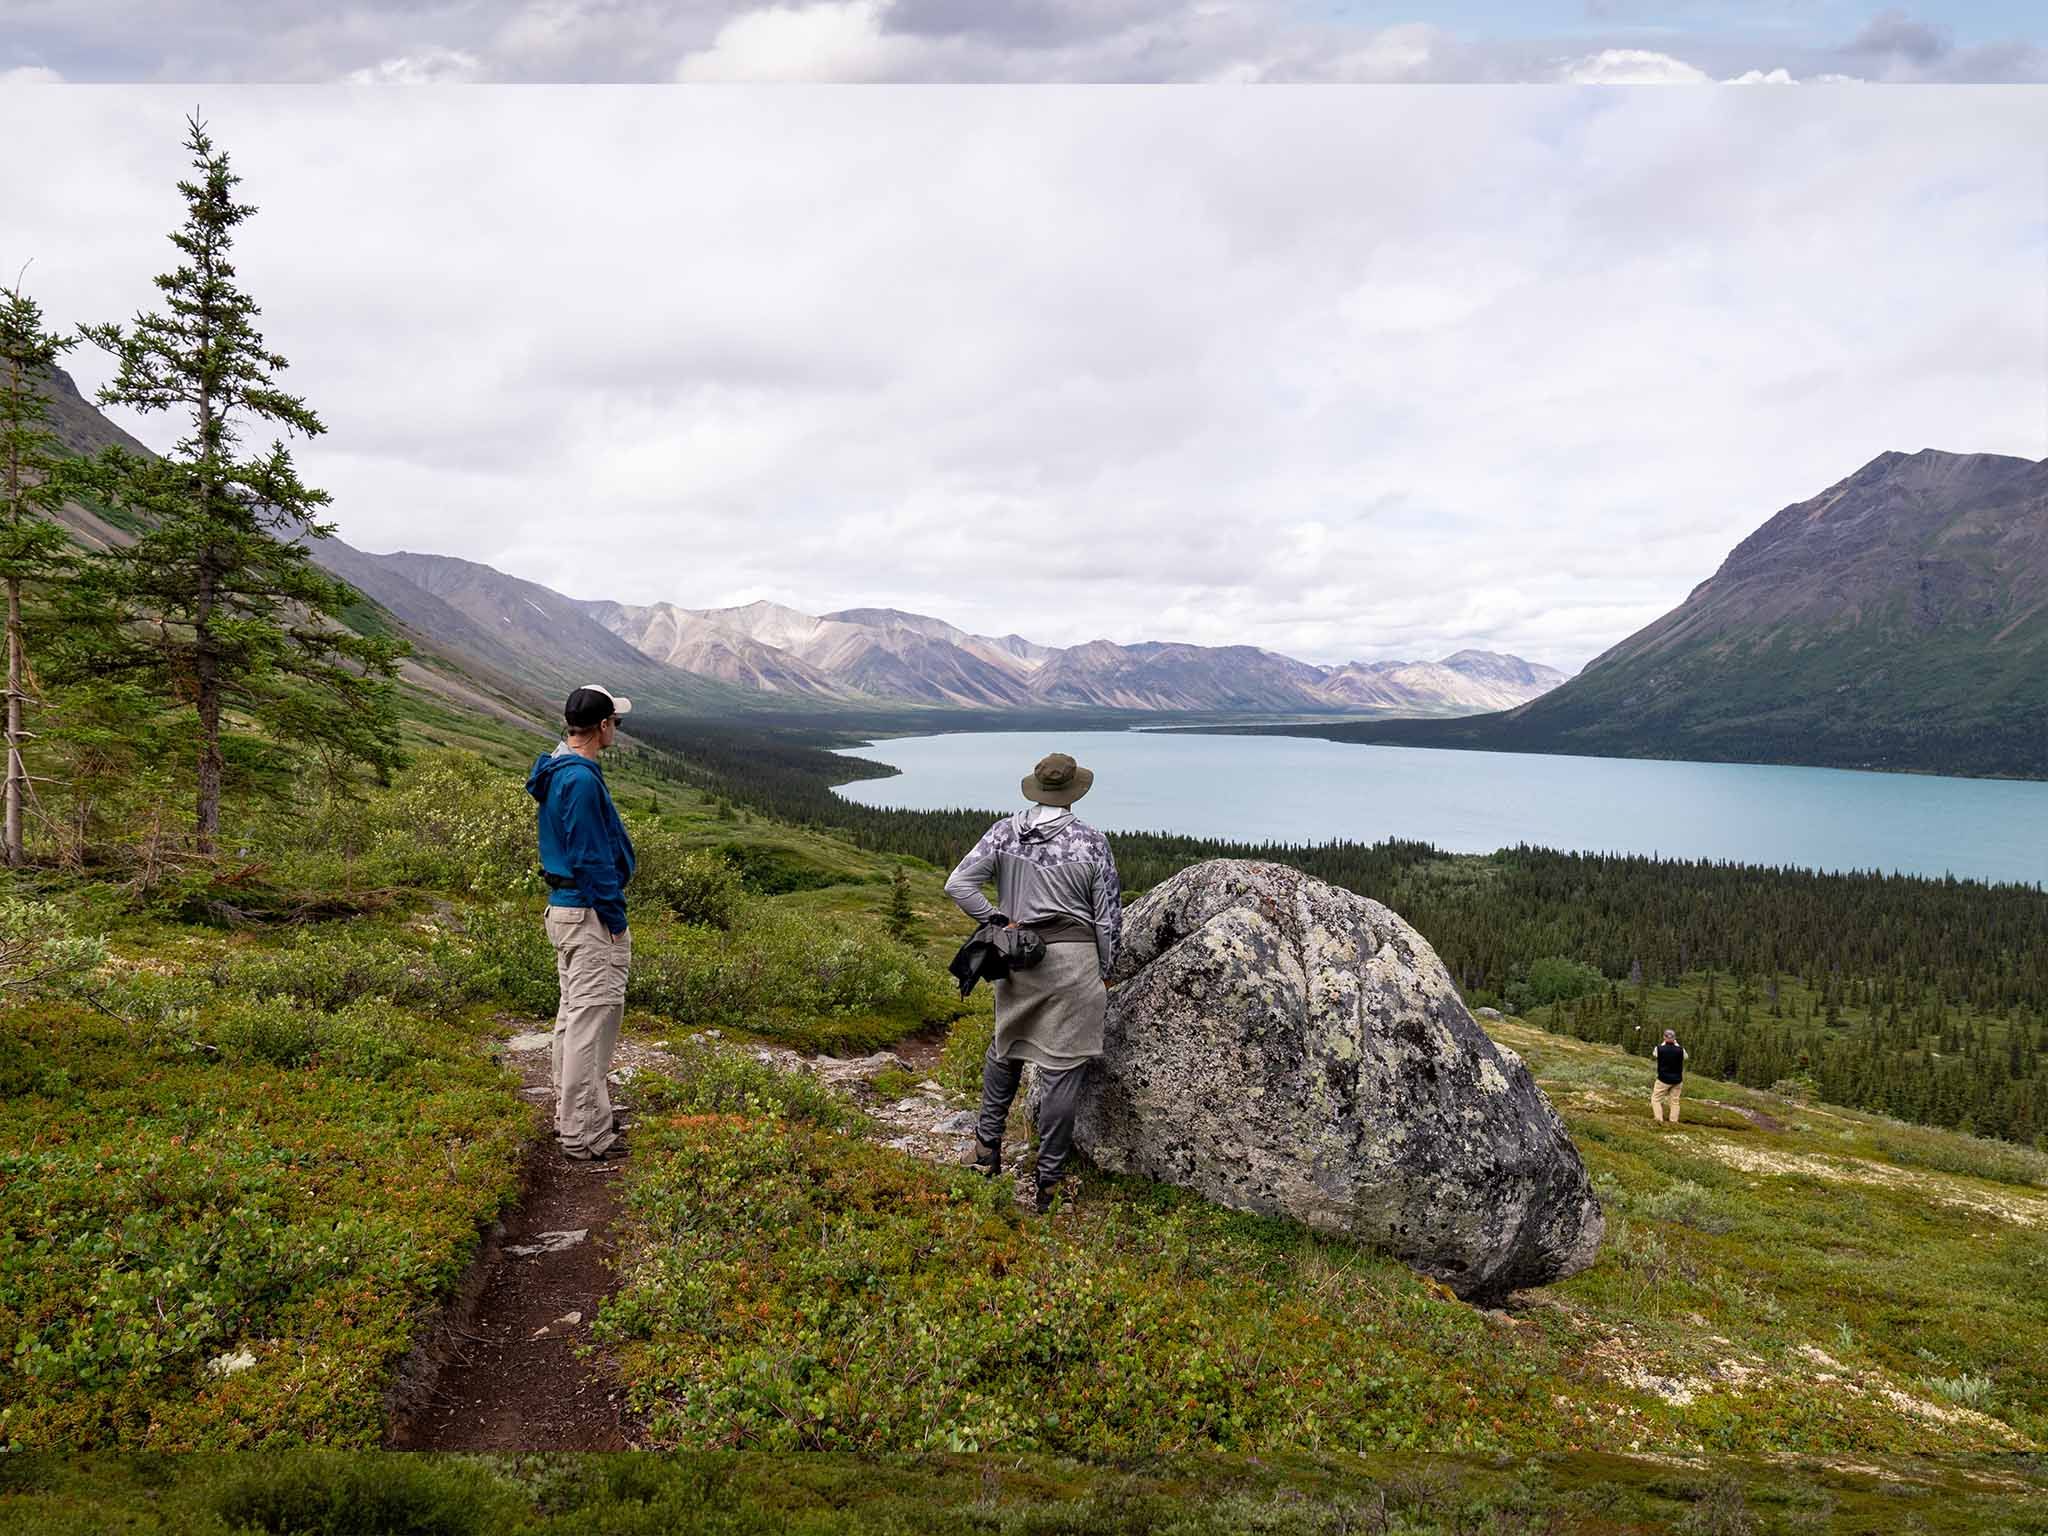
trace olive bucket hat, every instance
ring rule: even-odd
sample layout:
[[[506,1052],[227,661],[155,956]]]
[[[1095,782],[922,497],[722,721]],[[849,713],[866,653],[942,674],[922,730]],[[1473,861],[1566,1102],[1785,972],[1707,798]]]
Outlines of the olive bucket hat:
[[[1023,778],[1022,791],[1025,798],[1036,803],[1061,807],[1070,806],[1089,791],[1094,777],[1093,771],[1079,766],[1071,756],[1063,753],[1052,753],[1041,759],[1032,772]]]

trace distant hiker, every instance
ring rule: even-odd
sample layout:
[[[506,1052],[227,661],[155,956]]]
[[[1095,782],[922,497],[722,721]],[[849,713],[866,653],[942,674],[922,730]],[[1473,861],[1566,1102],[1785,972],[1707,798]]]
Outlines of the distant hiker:
[[[1675,1031],[1668,1029],[1663,1032],[1663,1040],[1653,1051],[1657,1066],[1657,1080],[1652,1092],[1653,1119],[1661,1123],[1665,1120],[1668,1107],[1670,1124],[1679,1124],[1684,1064],[1688,1054],[1678,1042]]]
[[[1042,758],[1021,788],[1031,807],[998,821],[955,868],[944,888],[964,913],[977,922],[1030,928],[1045,942],[1044,959],[994,982],[995,1035],[985,1056],[974,1166],[987,1177],[999,1174],[1004,1128],[1027,1061],[1038,1074],[1040,1148],[1033,1181],[1034,1206],[1043,1213],[1053,1203],[1071,1145],[1077,1098],[1089,1065],[1102,1054],[1108,980],[1123,928],[1119,879],[1106,838],[1070,810],[1092,785],[1094,775],[1063,753]],[[997,903],[992,906],[980,889],[992,877],[997,885]]]
[[[563,1154],[578,1161],[620,1156],[624,1148],[606,1081],[623,1016],[631,946],[623,889],[635,871],[632,845],[610,795],[597,759],[616,739],[618,717],[630,711],[630,701],[592,684],[572,691],[564,706],[565,737],[551,753],[537,757],[526,784],[538,804],[538,848],[543,877],[550,891],[544,925],[556,952],[560,999],[553,1035],[551,1065],[555,1099],[555,1125]]]

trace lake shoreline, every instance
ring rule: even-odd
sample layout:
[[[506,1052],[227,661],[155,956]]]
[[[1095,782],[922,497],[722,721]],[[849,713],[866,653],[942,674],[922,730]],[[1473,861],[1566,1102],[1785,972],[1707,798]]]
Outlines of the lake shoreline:
[[[931,736],[878,737],[837,751],[893,771],[834,784],[833,793],[857,805],[918,811],[986,810],[992,818],[1017,797],[1009,788],[1044,750],[1066,749],[1101,771],[1089,818],[1105,831],[1180,836],[1251,847],[1424,842],[1449,854],[1487,854],[1520,846],[1583,854],[1847,874],[1949,879],[2040,889],[2048,882],[2048,787],[2035,780],[1780,764],[1748,764],[1358,743],[1311,735],[1216,729],[1211,725],[1062,732],[949,731]],[[1378,754],[1341,752],[1352,745],[1380,745]]]

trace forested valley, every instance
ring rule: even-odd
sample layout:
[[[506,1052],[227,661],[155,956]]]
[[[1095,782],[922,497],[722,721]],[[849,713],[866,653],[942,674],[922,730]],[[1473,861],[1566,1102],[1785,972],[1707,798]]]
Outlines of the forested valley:
[[[1648,1047],[1665,1027],[1677,1029],[1699,1071],[1937,1125],[2039,1145],[2048,1128],[2048,894],[2037,887],[1513,848],[1484,856],[1450,855],[1423,843],[1242,844],[1159,833],[1115,833],[1111,839],[1128,898],[1197,861],[1224,857],[1278,860],[1388,904],[1429,937],[1474,1007],[1500,1005],[1579,1038]],[[641,725],[652,767],[783,820],[842,832],[861,846],[950,868],[999,813],[994,810],[913,811],[862,806],[833,793],[832,785],[889,773],[882,765],[829,749],[854,743],[795,726],[778,731],[658,718]]]

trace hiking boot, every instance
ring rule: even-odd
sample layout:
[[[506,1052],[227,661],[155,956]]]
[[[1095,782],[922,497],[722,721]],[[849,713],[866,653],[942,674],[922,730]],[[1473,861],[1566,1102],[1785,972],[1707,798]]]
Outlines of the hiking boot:
[[[974,1171],[983,1177],[993,1179],[1001,1173],[1001,1143],[991,1144],[984,1142],[977,1135],[972,1164]]]
[[[624,1159],[628,1150],[625,1137],[623,1133],[614,1135],[613,1139],[603,1150],[596,1152],[576,1152],[564,1150],[562,1154],[566,1160],[574,1162],[606,1162]]]
[[[1031,1204],[1034,1211],[1041,1216],[1047,1214],[1057,1205],[1072,1205],[1071,1193],[1067,1189],[1067,1181],[1061,1177],[1048,1180],[1034,1180]]]

